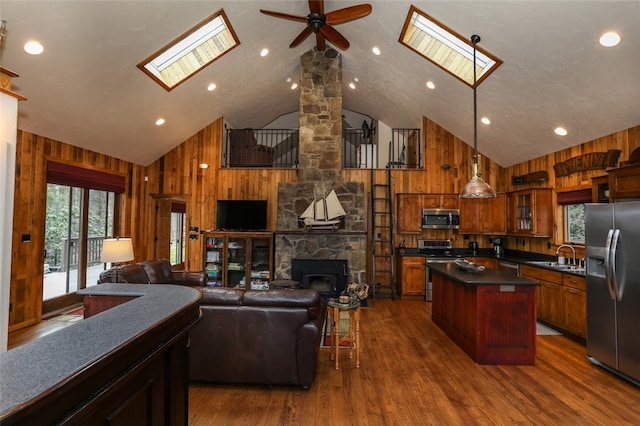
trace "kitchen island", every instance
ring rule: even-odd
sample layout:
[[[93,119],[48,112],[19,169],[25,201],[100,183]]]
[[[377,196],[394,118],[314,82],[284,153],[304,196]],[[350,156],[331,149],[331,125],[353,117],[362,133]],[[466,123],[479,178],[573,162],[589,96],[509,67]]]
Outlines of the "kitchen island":
[[[107,300],[109,306],[98,304],[101,308],[110,308],[64,328],[11,350],[0,355],[0,425],[89,424],[131,425],[146,424],[186,425],[188,418],[188,332],[199,319],[199,301],[202,293],[193,288],[171,285],[101,284],[78,292],[86,298]]]
[[[536,282],[508,275],[495,270],[488,269],[478,272],[468,272],[454,263],[430,264],[433,273],[432,280],[433,285],[432,320],[462,349],[478,364],[532,365],[535,361],[536,345]]]

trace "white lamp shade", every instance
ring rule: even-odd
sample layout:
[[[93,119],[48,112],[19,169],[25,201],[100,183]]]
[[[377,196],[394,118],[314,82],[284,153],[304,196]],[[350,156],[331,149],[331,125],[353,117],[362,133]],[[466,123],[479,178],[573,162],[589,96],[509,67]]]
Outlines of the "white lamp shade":
[[[134,258],[132,242],[131,238],[117,238],[113,239],[104,239],[103,241],[101,261],[104,263],[118,263],[133,260]]]

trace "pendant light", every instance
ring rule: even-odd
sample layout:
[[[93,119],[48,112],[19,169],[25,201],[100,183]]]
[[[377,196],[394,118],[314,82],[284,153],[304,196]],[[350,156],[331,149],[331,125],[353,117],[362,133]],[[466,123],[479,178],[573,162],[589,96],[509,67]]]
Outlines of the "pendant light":
[[[460,198],[489,198],[496,197],[496,194],[488,183],[481,178],[481,173],[479,172],[477,142],[477,97],[476,88],[477,84],[476,71],[476,44],[482,39],[477,35],[472,35],[471,40],[473,47],[473,109],[474,131],[474,154],[472,160],[472,176],[469,182],[464,187],[460,196]]]

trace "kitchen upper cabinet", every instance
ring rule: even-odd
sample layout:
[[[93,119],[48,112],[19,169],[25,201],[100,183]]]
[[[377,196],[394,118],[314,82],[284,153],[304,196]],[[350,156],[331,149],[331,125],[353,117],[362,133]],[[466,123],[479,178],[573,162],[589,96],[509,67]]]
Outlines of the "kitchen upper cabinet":
[[[399,294],[401,298],[417,298],[424,299],[426,288],[426,268],[424,256],[399,256],[397,259],[397,285]]]
[[[625,167],[609,171],[609,199],[612,201],[628,198],[640,198],[640,166],[636,165],[635,166]]]
[[[460,215],[460,227],[458,232],[461,234],[505,235],[507,230],[507,197],[505,193],[498,193],[495,198],[480,198],[476,199],[462,198],[459,201]]]
[[[422,194],[397,194],[397,231],[400,233],[412,233],[419,234],[422,230],[421,226],[422,218]]]
[[[609,176],[600,176],[592,179],[592,202],[597,203],[609,203]]]
[[[508,235],[535,237],[551,237],[553,228],[553,218],[552,189],[548,188],[538,188],[511,192],[508,195]]]
[[[459,196],[456,194],[443,194],[439,193],[435,194],[413,193],[398,193],[396,201],[397,211],[397,233],[418,234],[422,232],[422,208],[438,208],[457,209]]]

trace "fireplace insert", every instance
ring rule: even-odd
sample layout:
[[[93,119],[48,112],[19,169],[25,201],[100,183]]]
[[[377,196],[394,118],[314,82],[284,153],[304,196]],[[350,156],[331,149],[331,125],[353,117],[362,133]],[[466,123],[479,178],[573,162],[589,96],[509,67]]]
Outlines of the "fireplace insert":
[[[301,288],[306,288],[315,289],[322,296],[328,298],[335,298],[345,290],[347,278],[349,274],[347,260],[319,259],[292,259],[292,279],[301,283]]]

